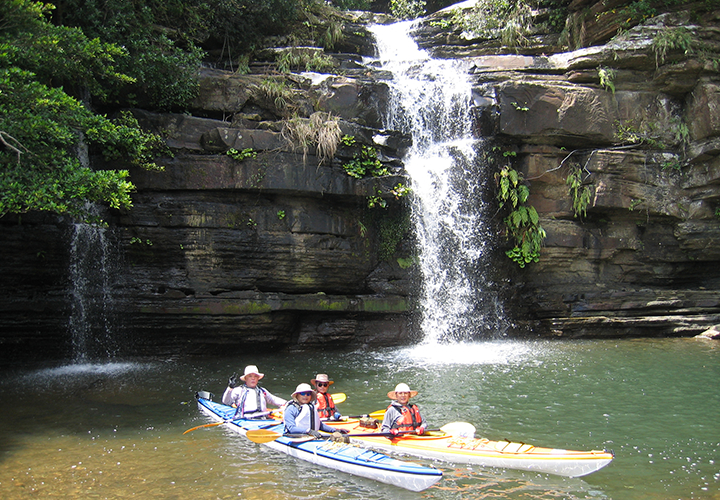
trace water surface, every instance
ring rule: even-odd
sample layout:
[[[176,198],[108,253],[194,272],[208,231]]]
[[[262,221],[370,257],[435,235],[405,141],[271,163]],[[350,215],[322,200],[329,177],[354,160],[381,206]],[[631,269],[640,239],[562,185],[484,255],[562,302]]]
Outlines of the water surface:
[[[465,499],[720,499],[720,383],[720,343],[690,339],[557,342],[504,341],[420,346],[363,352],[296,355],[233,356],[228,358],[119,360],[104,364],[79,364],[4,370],[0,387],[5,405],[0,417],[0,495],[3,499],[88,497],[93,498],[256,498],[265,500],[299,498],[382,499],[390,498]],[[264,387],[286,398],[299,382],[306,382],[318,372],[328,372],[336,382],[331,392],[345,392],[349,398],[340,406],[346,414],[361,414],[386,407],[386,393],[402,380],[420,393],[416,400],[433,427],[452,421],[467,421],[476,426],[478,436],[527,442],[540,446],[579,449],[613,449],[617,459],[606,468],[583,478],[570,479],[551,475],[422,461],[443,469],[444,480],[420,494],[307,464],[252,443],[220,426],[182,434],[186,429],[208,422],[197,409],[193,396],[198,388],[221,394],[228,376],[251,362],[265,372]]]

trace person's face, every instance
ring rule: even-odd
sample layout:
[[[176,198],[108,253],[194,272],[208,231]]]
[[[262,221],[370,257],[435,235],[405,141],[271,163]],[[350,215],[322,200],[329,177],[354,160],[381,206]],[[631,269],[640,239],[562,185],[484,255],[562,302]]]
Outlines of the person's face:
[[[318,392],[323,393],[327,393],[329,387],[329,383],[327,382],[316,382],[316,385]]]
[[[410,393],[408,392],[396,392],[396,398],[398,402],[404,405],[407,404],[410,398]]]
[[[245,385],[250,388],[253,388],[257,386],[259,380],[259,376],[256,374],[249,374],[245,376]]]
[[[298,401],[302,404],[307,404],[311,402],[312,400],[312,392],[308,391],[304,392],[297,393],[297,395]]]

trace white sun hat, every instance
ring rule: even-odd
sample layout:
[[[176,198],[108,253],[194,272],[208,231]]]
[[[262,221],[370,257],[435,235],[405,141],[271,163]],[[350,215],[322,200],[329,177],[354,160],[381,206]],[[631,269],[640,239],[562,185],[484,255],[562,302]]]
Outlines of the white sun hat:
[[[388,392],[387,397],[394,400],[397,399],[397,392],[406,392],[410,393],[410,398],[417,396],[418,392],[416,391],[411,391],[408,385],[404,383],[400,383],[394,388],[396,390]]]
[[[253,374],[258,375],[259,379],[262,379],[265,375],[261,373],[258,370],[257,366],[253,365],[249,365],[247,366],[246,366],[244,371],[244,375],[239,378],[243,381],[245,381],[245,377],[250,374]]]

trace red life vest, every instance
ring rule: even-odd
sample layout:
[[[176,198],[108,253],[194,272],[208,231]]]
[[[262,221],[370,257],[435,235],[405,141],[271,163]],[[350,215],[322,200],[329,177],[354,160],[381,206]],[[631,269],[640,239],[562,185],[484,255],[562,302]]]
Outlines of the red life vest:
[[[332,418],[336,412],[336,408],[333,400],[331,395],[327,393],[323,393],[317,392],[317,407],[318,413],[321,419]]]
[[[401,431],[413,431],[422,425],[422,419],[418,407],[415,405],[391,405],[390,407],[394,408],[401,413],[401,416],[394,421],[392,425],[392,429],[397,429]]]

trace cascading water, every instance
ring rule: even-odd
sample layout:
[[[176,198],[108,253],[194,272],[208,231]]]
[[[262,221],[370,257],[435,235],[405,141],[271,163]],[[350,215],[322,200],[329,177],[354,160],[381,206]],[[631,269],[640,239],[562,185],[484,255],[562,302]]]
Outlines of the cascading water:
[[[68,327],[72,338],[73,362],[82,363],[94,360],[110,358],[119,352],[118,321],[114,314],[114,299],[112,291],[113,280],[118,264],[118,252],[108,237],[108,229],[95,225],[83,223],[75,223],[72,228],[70,269],[72,306]]]
[[[506,327],[502,309],[487,277],[489,258],[488,206],[483,199],[484,173],[477,154],[482,142],[473,136],[473,90],[468,75],[468,66],[464,61],[431,59],[425,51],[420,50],[410,35],[414,23],[403,22],[390,25],[377,25],[372,28],[380,58],[375,62],[394,76],[387,82],[390,88],[390,103],[384,125],[387,129],[398,130],[413,136],[413,146],[404,159],[405,168],[411,179],[414,196],[413,217],[419,245],[419,255],[423,278],[422,309],[422,328],[426,342],[466,340],[501,335]]]

